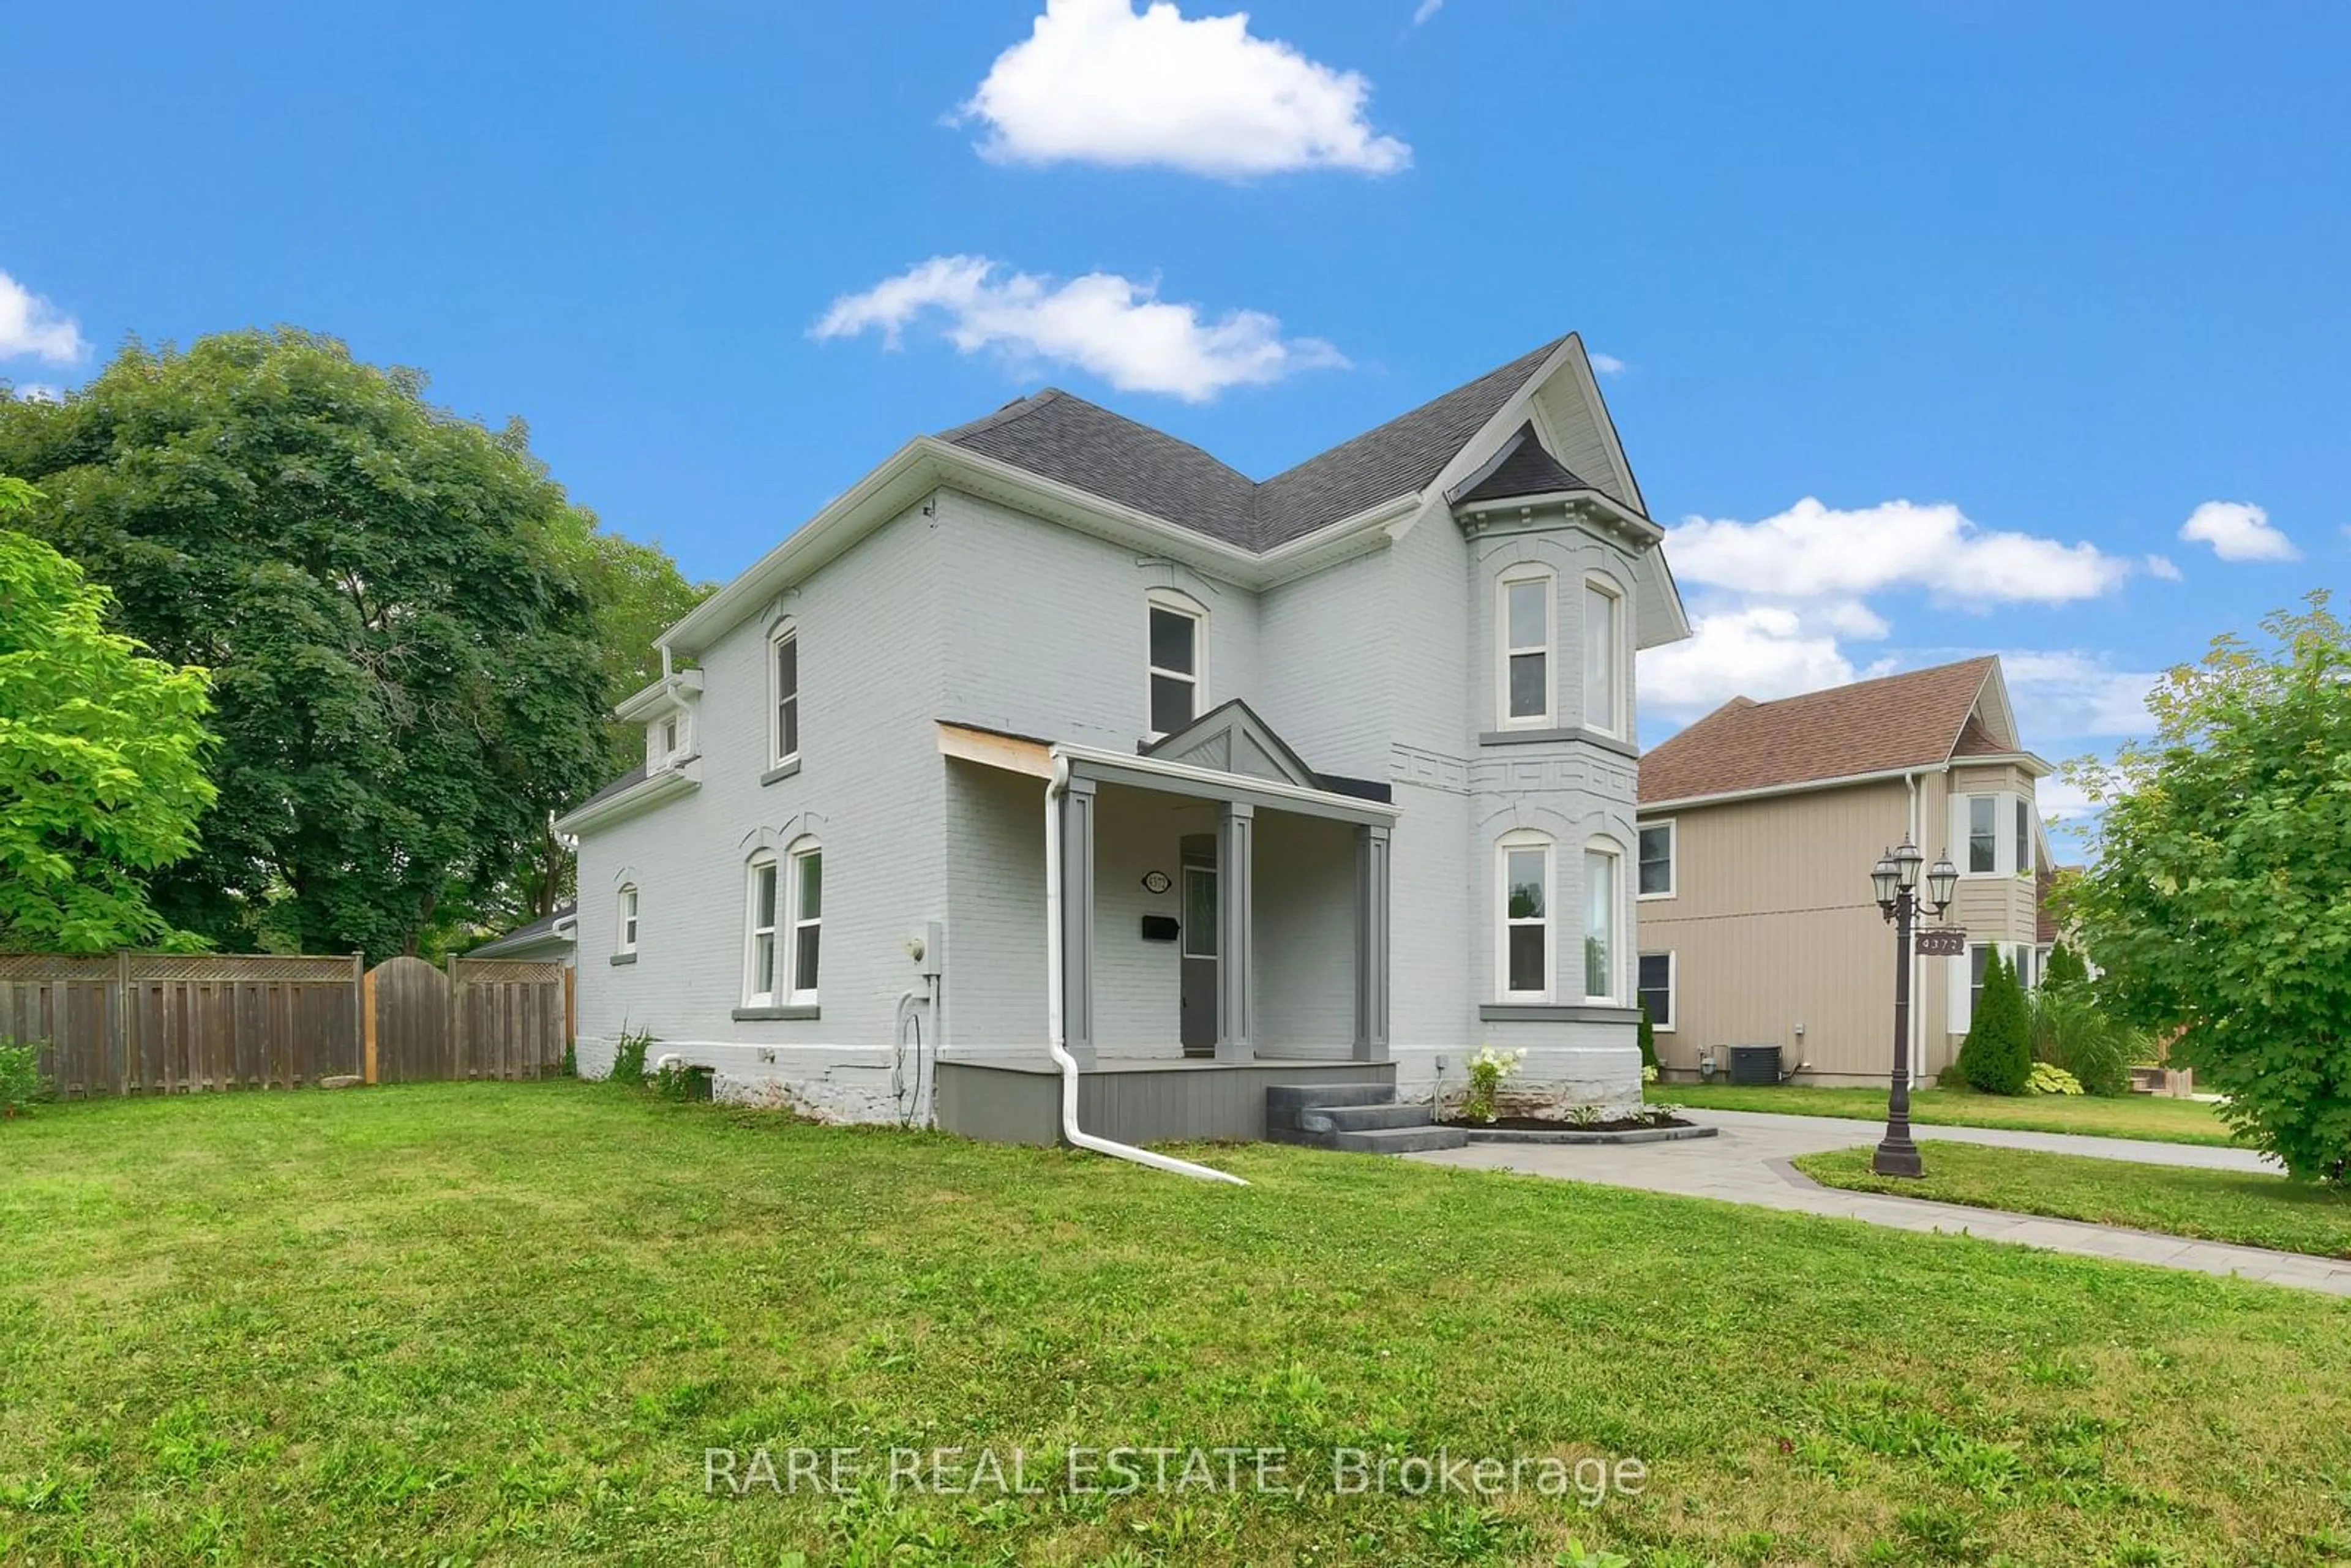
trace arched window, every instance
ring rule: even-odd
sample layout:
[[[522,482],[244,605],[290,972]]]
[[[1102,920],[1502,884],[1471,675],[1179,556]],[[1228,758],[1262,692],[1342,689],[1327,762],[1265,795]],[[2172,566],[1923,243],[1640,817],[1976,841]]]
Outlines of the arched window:
[[[1497,843],[1497,994],[1504,1001],[1550,1001],[1555,967],[1554,859],[1552,841],[1537,831],[1519,831],[1505,834]]]
[[[769,632],[768,668],[770,737],[770,767],[781,767],[798,758],[799,752],[799,688],[796,624],[788,620],[778,622]]]
[[[811,837],[797,840],[782,855],[763,848],[747,862],[747,881],[743,1003],[747,1007],[812,1006],[818,1003],[822,911],[822,847]]]
[[[1148,706],[1150,732],[1158,737],[1182,729],[1207,709],[1207,610],[1196,601],[1173,589],[1152,589],[1148,595]]]
[[[773,852],[764,851],[752,856],[747,865],[747,896],[744,1000],[746,1007],[775,1006],[778,996],[781,884],[778,860]]]
[[[1584,727],[1615,738],[1627,738],[1625,621],[1624,590],[1610,577],[1593,572],[1585,578],[1583,601]]]
[[[1624,994],[1622,850],[1611,841],[1596,840],[1587,843],[1583,860],[1585,895],[1583,996],[1587,1002],[1617,1003]]]
[[[1496,617],[1497,685],[1499,727],[1548,727],[1556,722],[1557,705],[1552,651],[1556,641],[1556,580],[1552,571],[1539,565],[1510,567],[1498,580]]]
[[[616,934],[616,952],[621,955],[632,955],[637,951],[639,930],[639,891],[633,883],[624,883],[618,891],[616,897],[617,929]]]

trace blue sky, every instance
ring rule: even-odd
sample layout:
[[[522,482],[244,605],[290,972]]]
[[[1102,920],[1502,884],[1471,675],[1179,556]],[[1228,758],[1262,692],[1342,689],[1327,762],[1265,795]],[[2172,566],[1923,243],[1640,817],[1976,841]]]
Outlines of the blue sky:
[[[1262,476],[1571,328],[1615,364],[1604,387],[1703,632],[1643,676],[1650,739],[1739,689],[1761,695],[1988,649],[2009,655],[2028,741],[2053,758],[2115,745],[2148,674],[2347,573],[2351,414],[2351,145],[2338,108],[2351,12],[2338,5],[1593,6],[1546,0],[1263,0],[1240,26],[1214,0],[1144,16],[1122,0],[850,5],[459,5],[33,8],[9,20],[11,129],[0,164],[0,371],[23,389],[77,385],[127,333],[156,340],[282,321],[339,334],[366,359],[423,367],[450,407],[496,423],[519,413],[559,480],[617,529],[664,542],[695,574],[731,575],[912,434],[956,423],[1050,381],[1163,426]]]

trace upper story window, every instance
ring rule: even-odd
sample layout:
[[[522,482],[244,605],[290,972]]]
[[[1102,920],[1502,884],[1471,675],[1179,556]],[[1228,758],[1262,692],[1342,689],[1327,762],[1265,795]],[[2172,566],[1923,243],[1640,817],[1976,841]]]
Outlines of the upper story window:
[[[1505,1001],[1548,1001],[1551,998],[1554,945],[1552,892],[1553,856],[1552,841],[1541,834],[1522,831],[1503,836],[1498,846],[1499,901],[1498,991]]]
[[[1155,735],[1168,735],[1191,724],[1206,708],[1207,662],[1206,612],[1196,601],[1169,590],[1154,590],[1148,603],[1148,670],[1150,728]]]
[[[619,891],[617,897],[617,919],[616,951],[621,954],[632,954],[637,950],[639,924],[639,896],[637,888],[632,884],[625,884]]]
[[[1626,732],[1625,713],[1623,593],[1610,580],[1595,576],[1585,579],[1583,600],[1583,669],[1585,728],[1622,739]]]
[[[770,765],[780,766],[797,758],[799,753],[799,696],[796,628],[788,622],[778,626],[770,636],[768,672],[770,693]]]
[[[1555,580],[1549,571],[1537,568],[1520,568],[1504,574],[1498,586],[1498,686],[1500,695],[1501,727],[1545,727],[1554,722],[1556,709],[1552,651],[1555,642]]]
[[[690,722],[686,713],[680,709],[666,713],[650,721],[647,726],[647,763],[649,770],[665,768],[682,759],[687,750],[690,739]]]
[[[2019,874],[2031,874],[2035,871],[2034,835],[2031,801],[2021,796],[2014,801],[2014,867]]]
[[[1968,832],[1968,856],[1967,872],[1971,874],[1988,874],[1996,872],[1998,853],[1997,821],[1999,798],[1991,794],[1966,797]]]
[[[1677,822],[1669,821],[1642,825],[1638,830],[1638,874],[1637,895],[1644,899],[1674,897],[1677,887]]]

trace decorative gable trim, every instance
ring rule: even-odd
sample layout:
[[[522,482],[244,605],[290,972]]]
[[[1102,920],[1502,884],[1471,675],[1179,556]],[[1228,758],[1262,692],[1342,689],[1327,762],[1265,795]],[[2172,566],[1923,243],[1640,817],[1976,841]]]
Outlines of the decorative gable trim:
[[[1139,748],[1142,755],[1190,767],[1262,779],[1301,789],[1321,790],[1323,787],[1319,776],[1242,699],[1233,698],[1209,711],[1183,728]]]

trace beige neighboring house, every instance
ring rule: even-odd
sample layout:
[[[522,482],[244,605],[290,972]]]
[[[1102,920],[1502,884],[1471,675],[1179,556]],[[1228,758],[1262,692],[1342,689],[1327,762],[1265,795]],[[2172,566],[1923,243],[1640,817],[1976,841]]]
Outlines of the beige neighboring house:
[[[1908,836],[1930,862],[1948,852],[1961,875],[1944,922],[1969,931],[1967,956],[1915,959],[1910,1068],[1928,1081],[1957,1055],[1990,952],[1996,946],[2033,984],[2045,957],[2041,893],[2050,858],[2034,790],[2052,768],[2022,746],[1998,659],[1988,656],[1768,703],[1736,698],[1642,757],[1638,789],[1637,941],[1640,997],[1651,1009],[1661,1067],[1669,1078],[1728,1072],[1730,1045],[1778,1045],[1784,1075],[1820,1084],[1884,1082],[1893,1052],[1894,936],[1874,902],[1868,873],[1884,850]]]

